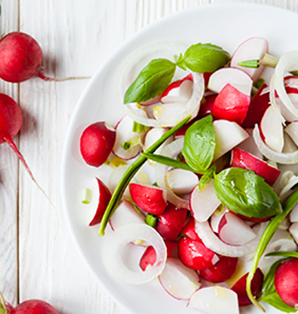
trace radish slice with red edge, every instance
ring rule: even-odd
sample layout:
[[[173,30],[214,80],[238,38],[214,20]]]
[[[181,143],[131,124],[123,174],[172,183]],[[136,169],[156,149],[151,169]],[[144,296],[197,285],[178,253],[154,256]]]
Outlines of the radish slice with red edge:
[[[204,82],[203,75],[198,73],[192,73],[193,79],[193,85],[192,94],[188,102],[182,106],[179,103],[180,107],[179,110],[175,111],[175,115],[171,110],[167,110],[168,115],[164,115],[164,118],[157,120],[144,115],[144,111],[140,108],[135,103],[123,105],[122,107],[125,112],[129,116],[135,121],[141,124],[149,126],[158,127],[167,127],[176,125],[180,121],[190,115],[194,118],[198,114],[200,107],[200,103],[203,96],[205,87]]]
[[[248,39],[239,45],[235,51],[231,58],[230,67],[236,67],[241,69],[247,73],[255,80],[259,78],[263,71],[265,67],[264,65],[261,65],[257,68],[247,68],[239,66],[238,63],[249,60],[258,60],[263,57],[265,53],[268,53],[268,42],[266,39],[258,37],[253,37]]]
[[[233,257],[241,257],[253,252],[256,250],[258,243],[267,223],[260,224],[260,227],[254,240],[251,241],[243,245],[239,246],[228,245],[218,238],[212,230],[208,221],[201,223],[196,222],[195,229],[198,235],[206,246],[207,247],[218,254]]]
[[[146,283],[158,277],[164,269],[167,257],[167,250],[164,241],[155,229],[145,224],[128,224],[118,228],[118,229],[107,237],[106,242],[104,242],[102,254],[104,264],[111,276],[118,280],[129,284],[133,284],[137,285]],[[146,271],[142,271],[140,268],[132,267],[125,257],[125,253],[127,245],[131,245],[135,250],[138,247],[130,244],[136,240],[143,240],[153,247],[156,253],[156,261],[151,267],[147,267]],[[135,263],[138,267],[138,262]]]
[[[167,200],[174,205],[179,208],[184,208],[189,209],[189,201],[182,198],[174,193],[170,188],[169,184],[167,180],[168,178],[167,174],[170,167],[162,164],[156,164],[155,170],[156,174],[156,180],[158,185],[162,188],[167,190]],[[184,137],[180,137],[180,138],[172,142],[165,146],[161,152],[162,155],[167,157],[174,158],[182,151],[184,141]]]
[[[262,139],[260,133],[257,123],[253,131],[253,136],[256,144],[263,155],[270,160],[283,164],[294,164],[298,163],[298,150],[294,152],[286,153],[280,153],[275,151],[266,145]]]
[[[284,119],[281,114],[280,111],[279,107],[273,106],[269,106],[266,110],[264,114],[260,123],[260,129],[262,133],[262,135],[267,146],[268,146],[272,149],[277,152],[282,152],[282,151],[284,144],[283,125]]]
[[[282,102],[291,113],[298,119],[298,108],[294,106],[286,91],[284,84],[284,77],[286,73],[293,71],[298,69],[298,50],[294,50],[296,51],[291,51],[286,53],[281,56],[276,66],[275,71],[271,80],[270,87],[271,91],[275,89],[279,97]]]
[[[208,84],[208,89],[214,92],[218,93],[228,84],[229,84],[245,95],[250,95],[253,81],[251,77],[245,72],[237,68],[228,67],[226,68],[222,68],[216,71],[210,76]]]
[[[175,298],[181,300],[188,300],[195,291],[199,289],[201,285],[199,277],[197,272],[186,267],[182,263],[178,258],[173,257],[169,257],[166,263],[165,267],[163,271],[159,276],[159,280],[165,291]]]

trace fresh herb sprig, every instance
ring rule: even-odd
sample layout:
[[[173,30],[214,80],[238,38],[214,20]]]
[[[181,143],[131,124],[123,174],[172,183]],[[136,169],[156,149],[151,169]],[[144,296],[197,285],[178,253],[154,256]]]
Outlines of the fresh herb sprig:
[[[110,201],[106,209],[101,221],[99,231],[99,235],[102,236],[104,235],[104,232],[108,222],[115,210],[120,201],[125,190],[131,180],[141,167],[145,163],[147,159],[144,155],[140,155],[129,167],[123,176],[115,189],[113,193]],[[144,153],[153,153],[158,147],[162,145],[165,140],[166,140],[190,120],[191,116],[188,116],[168,131],[163,134],[160,139],[150,146]]]
[[[189,69],[194,72],[202,73],[207,72],[212,72],[219,68],[224,66],[230,61],[230,54],[222,49],[222,48],[215,45],[198,43],[198,44],[190,46],[185,52],[183,56],[182,52],[177,59],[176,57],[175,63],[167,59],[163,58],[155,59],[149,62],[140,72],[137,77],[125,92],[124,99],[124,104],[139,102],[143,102],[153,98],[164,90],[170,83],[175,73],[177,66],[185,70]]]

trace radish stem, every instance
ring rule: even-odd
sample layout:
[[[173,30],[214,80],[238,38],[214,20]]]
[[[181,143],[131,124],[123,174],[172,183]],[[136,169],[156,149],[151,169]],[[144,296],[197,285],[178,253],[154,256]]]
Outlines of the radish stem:
[[[108,222],[115,210],[121,199],[125,189],[131,180],[145,162],[146,162],[147,158],[142,155],[140,155],[129,167],[116,187],[109,203],[102,218],[99,230],[99,235],[102,236],[104,235],[104,232]],[[162,137],[149,147],[145,152],[148,153],[153,153],[157,148],[163,144],[163,142],[171,136],[184,125],[190,120],[191,116],[188,116],[180,122],[174,127],[165,133],[164,133]]]

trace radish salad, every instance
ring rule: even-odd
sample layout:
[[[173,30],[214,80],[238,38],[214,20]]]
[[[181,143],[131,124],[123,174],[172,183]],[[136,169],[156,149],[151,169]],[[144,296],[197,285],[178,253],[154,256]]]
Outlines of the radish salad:
[[[86,126],[80,138],[80,152],[85,163],[92,167],[112,167],[108,182],[96,177],[97,193],[87,187],[83,192],[81,201],[88,206],[91,197],[98,196],[90,226],[99,225],[99,235],[103,236],[108,228],[102,257],[108,272],[120,281],[131,284],[143,284],[157,279],[167,293],[187,306],[205,313],[239,313],[244,306],[256,306],[262,311],[268,304],[283,312],[296,312],[298,308],[298,255],[297,251],[298,235],[298,175],[298,65],[298,51],[287,52],[280,57],[270,55],[268,41],[263,38],[253,37],[242,42],[232,54],[215,44],[199,43],[191,45],[182,53],[178,44],[168,44],[174,58],[156,58],[139,67],[139,62],[148,52],[148,47],[141,49],[124,62],[125,66],[119,70],[119,93],[124,116],[112,127],[108,121],[99,121]],[[138,263],[128,263],[126,257],[138,251]],[[155,173],[155,181],[149,179],[148,170]],[[160,42],[149,48],[158,51]]]

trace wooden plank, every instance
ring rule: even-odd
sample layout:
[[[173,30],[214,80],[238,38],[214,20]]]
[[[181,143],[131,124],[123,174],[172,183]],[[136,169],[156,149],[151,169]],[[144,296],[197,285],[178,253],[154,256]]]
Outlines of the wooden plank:
[[[36,187],[22,167],[20,169],[20,301],[31,298],[40,298],[51,302],[60,313],[87,313],[124,314],[125,312],[110,299],[87,270],[81,259],[69,234],[63,212],[60,192],[61,158],[65,136],[76,103],[89,80],[77,80],[62,82],[45,82],[36,78],[20,85],[20,104],[24,111],[24,124],[21,135],[21,149],[29,164],[38,182],[55,205],[54,208],[40,190]],[[44,52],[44,74],[60,78],[71,76],[91,76],[97,68],[123,41],[148,24],[164,16],[180,10],[208,3],[203,0],[193,1],[173,0],[108,0],[87,0],[83,2],[79,0],[21,0],[20,5],[20,27],[38,40]],[[291,5],[291,1],[280,3],[274,0],[274,5],[283,6]]]
[[[0,289],[3,293],[4,297],[10,302],[15,304],[17,302],[18,294],[17,257],[17,221],[18,199],[18,160],[16,156],[7,144],[3,143],[0,147],[0,203],[1,219],[0,248]],[[18,29],[18,0],[1,0],[0,33],[3,35],[7,33]],[[0,79],[0,92],[8,95],[18,102],[18,88],[17,84],[6,83]],[[18,136],[13,139],[18,143]]]

